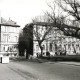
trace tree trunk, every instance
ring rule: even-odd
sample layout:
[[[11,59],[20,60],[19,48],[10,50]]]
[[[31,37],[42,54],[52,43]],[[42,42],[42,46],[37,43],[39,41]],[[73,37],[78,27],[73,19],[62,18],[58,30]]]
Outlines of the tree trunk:
[[[43,55],[43,48],[40,44],[41,54],[41,58]]]
[[[29,57],[28,51],[26,49],[26,59],[30,58]]]
[[[76,52],[76,50],[73,44],[74,53],[77,55]]]
[[[41,58],[43,55],[43,49],[41,49]]]
[[[26,54],[26,59],[28,59],[28,54]]]

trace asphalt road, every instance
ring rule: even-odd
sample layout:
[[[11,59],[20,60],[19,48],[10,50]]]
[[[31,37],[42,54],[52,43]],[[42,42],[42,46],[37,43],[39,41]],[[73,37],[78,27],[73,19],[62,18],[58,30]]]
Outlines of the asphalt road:
[[[10,63],[8,64],[1,64],[0,62],[0,80],[80,80],[80,66],[78,65],[72,65],[64,63],[56,62],[43,62],[31,60],[32,61],[28,60],[30,61],[25,60],[21,61],[10,61]]]

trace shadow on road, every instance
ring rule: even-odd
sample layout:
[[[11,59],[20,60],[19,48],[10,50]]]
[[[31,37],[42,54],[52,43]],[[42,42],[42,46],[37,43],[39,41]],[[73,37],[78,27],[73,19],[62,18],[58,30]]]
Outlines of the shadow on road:
[[[39,58],[27,59],[24,57],[14,58],[10,58],[10,61],[15,62],[25,62],[23,61],[29,62],[42,63],[46,63],[46,62],[50,64],[58,63],[63,64],[72,65],[76,66],[80,66],[80,56],[77,57],[73,56],[69,56],[65,57],[61,56],[63,57],[59,56],[56,58],[57,57],[53,58]]]

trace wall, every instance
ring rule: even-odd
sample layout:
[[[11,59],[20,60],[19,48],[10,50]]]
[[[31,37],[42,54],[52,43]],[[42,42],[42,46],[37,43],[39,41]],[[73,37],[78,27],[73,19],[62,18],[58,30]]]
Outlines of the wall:
[[[46,49],[44,52],[48,51],[53,53],[53,56],[55,52],[59,49],[64,50],[66,51],[66,55],[80,55],[80,40],[72,37],[70,36],[65,36],[62,31],[61,31],[55,27],[53,27],[53,28],[49,34],[48,33],[47,37],[51,37],[49,39],[42,43],[45,45]],[[34,37],[34,53],[36,56],[36,53],[40,53],[40,50],[37,42],[35,36]],[[44,33],[42,32],[45,32],[46,28],[45,30],[41,28],[43,28],[43,26],[39,26],[41,27],[37,26],[39,27],[40,34],[42,34],[42,37]],[[50,45],[51,43],[52,45],[52,49],[49,48],[51,48]],[[55,45],[56,43],[56,47]],[[56,49],[57,46],[57,50]],[[34,34],[33,33],[33,35],[34,35]]]
[[[10,53],[8,54],[12,53],[16,53],[17,49],[18,40],[19,34],[19,27],[5,26],[1,26],[1,52],[6,53]]]

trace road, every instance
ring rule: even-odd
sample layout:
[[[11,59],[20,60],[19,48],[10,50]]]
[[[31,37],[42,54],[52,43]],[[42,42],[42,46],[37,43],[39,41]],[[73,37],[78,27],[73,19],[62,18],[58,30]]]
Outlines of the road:
[[[72,65],[64,63],[58,62],[42,62],[31,60],[32,61],[28,60],[26,60],[21,61],[10,61],[10,63],[8,64],[1,64],[0,62],[0,80],[80,80],[80,65]]]

